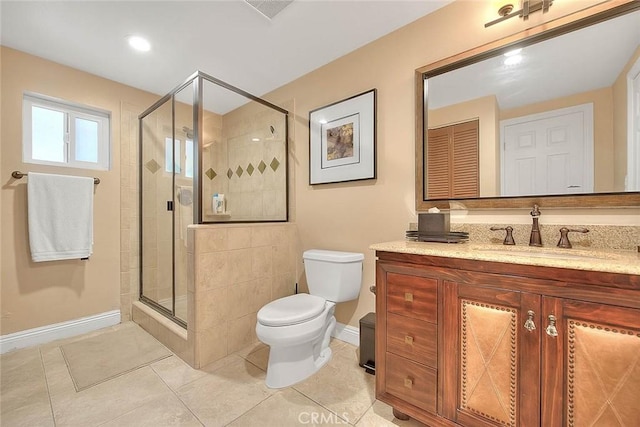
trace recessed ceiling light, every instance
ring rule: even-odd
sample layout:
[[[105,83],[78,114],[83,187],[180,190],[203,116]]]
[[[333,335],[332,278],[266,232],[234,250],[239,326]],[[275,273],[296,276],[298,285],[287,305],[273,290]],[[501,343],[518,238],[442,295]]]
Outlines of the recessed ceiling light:
[[[514,55],[508,57],[503,61],[504,65],[509,66],[515,65],[521,62],[523,58],[522,57],[521,55]]]
[[[522,50],[521,48],[517,48],[506,52],[504,54],[505,57],[511,57],[519,54]]]
[[[150,50],[151,48],[149,41],[144,38],[140,36],[130,36],[127,38],[130,46],[134,49],[142,52],[146,52]]]
[[[260,140],[260,138],[252,138],[252,141],[255,142],[259,142]]]

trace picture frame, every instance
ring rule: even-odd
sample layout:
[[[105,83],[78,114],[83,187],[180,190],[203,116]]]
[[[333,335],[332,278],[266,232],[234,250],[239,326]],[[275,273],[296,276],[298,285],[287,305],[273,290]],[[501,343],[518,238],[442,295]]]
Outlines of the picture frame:
[[[310,185],[333,183],[372,179],[376,179],[376,107],[377,89],[370,90],[309,112],[310,133],[309,180]]]

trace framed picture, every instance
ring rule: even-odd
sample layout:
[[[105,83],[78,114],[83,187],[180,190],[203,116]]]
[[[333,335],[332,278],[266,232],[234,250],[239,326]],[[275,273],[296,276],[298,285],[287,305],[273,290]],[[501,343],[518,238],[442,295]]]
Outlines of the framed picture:
[[[310,172],[309,181],[311,185],[370,179],[376,179],[376,88],[361,94],[311,111],[309,115],[310,125]]]

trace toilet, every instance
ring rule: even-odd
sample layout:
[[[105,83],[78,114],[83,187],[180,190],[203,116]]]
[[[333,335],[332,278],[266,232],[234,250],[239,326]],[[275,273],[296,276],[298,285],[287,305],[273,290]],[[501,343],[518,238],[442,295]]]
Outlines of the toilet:
[[[265,384],[270,388],[283,388],[299,382],[311,376],[331,359],[330,338],[336,324],[334,313],[336,303],[357,299],[360,291],[364,255],[360,253],[342,252],[315,249],[304,251],[303,257],[309,293],[296,294],[273,301],[261,308],[257,314],[256,334],[260,341],[270,346],[270,351]]]

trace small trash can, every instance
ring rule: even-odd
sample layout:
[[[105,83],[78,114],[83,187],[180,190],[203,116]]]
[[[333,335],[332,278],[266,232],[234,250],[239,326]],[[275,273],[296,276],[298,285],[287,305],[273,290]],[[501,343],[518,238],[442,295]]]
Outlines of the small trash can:
[[[367,373],[375,375],[375,313],[369,313],[360,319],[360,356],[359,365],[364,368]]]

